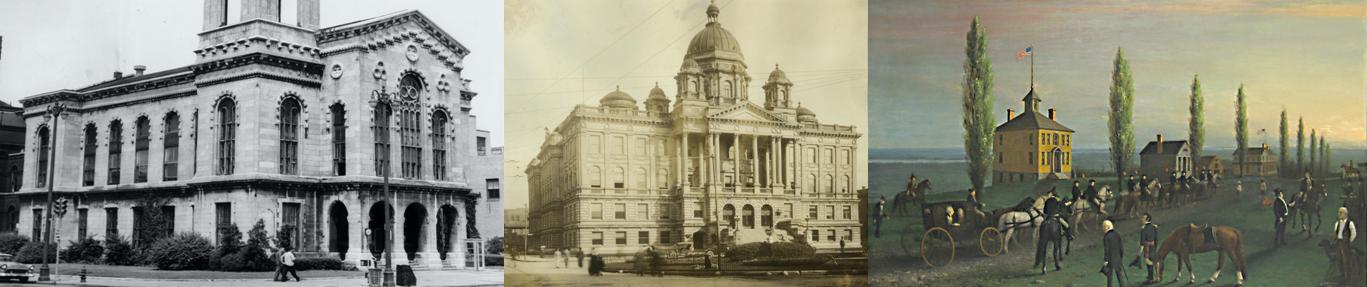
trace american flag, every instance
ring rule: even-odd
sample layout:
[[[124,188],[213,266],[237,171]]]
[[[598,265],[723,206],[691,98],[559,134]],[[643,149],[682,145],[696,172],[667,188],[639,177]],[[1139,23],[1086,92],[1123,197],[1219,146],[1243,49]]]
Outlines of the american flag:
[[[1029,56],[1031,56],[1033,50],[1033,46],[1030,46],[1018,51],[1016,54],[1016,61],[1020,61]]]

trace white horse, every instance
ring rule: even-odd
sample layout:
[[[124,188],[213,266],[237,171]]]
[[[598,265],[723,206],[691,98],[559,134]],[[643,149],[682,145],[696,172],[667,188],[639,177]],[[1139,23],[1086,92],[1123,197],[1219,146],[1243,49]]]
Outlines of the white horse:
[[[1073,223],[1081,229],[1085,229],[1087,225],[1083,223],[1085,216],[1090,214],[1099,221],[1106,215],[1106,201],[1112,198],[1114,195],[1109,185],[1103,185],[1097,192],[1098,202],[1098,206],[1092,206],[1091,202],[1084,200],[1078,200],[1072,203],[1074,218]]]
[[[1003,240],[1003,252],[1008,252],[1010,243],[1014,237],[1014,231],[1019,228],[1033,230],[1041,225],[1044,219],[1043,212],[1037,208],[1032,208],[1026,211],[1012,211],[1002,214],[999,218],[997,228],[1004,231]],[[1039,239],[1038,232],[1028,232],[1034,235],[1034,239],[1037,244]]]

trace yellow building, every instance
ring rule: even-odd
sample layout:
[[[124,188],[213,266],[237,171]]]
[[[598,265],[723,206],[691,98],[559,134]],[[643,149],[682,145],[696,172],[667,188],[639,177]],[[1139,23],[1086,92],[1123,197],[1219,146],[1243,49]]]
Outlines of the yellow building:
[[[993,183],[1004,183],[1028,181],[1050,178],[1067,179],[1071,177],[1072,169],[1072,135],[1074,131],[1056,121],[1056,111],[1052,108],[1047,111],[1047,116],[1038,112],[1038,105],[1040,100],[1032,88],[1024,98],[1024,111],[1018,117],[1013,110],[1008,109],[1008,121],[996,127],[994,133],[993,149],[995,153],[993,168]]]

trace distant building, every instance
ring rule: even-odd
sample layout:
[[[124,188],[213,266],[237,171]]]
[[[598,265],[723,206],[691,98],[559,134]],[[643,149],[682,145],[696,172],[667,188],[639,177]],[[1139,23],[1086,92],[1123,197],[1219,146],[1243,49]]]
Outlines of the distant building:
[[[1140,174],[1146,175],[1150,178],[1166,178],[1173,172],[1180,173],[1193,173],[1194,163],[1192,159],[1192,149],[1187,140],[1165,141],[1160,133],[1155,140],[1150,142],[1140,151]]]
[[[534,246],[529,246],[526,244],[529,236],[528,211],[526,208],[508,208],[504,212],[505,241],[509,249],[520,250],[524,248],[537,248]]]
[[[1211,155],[1206,156],[1202,156],[1199,162],[1197,169],[1204,170],[1209,170],[1221,176],[1225,175],[1225,169],[1224,164],[1222,159],[1217,156]]]
[[[1227,175],[1235,176],[1239,175],[1254,176],[1273,176],[1277,175],[1278,165],[1277,157],[1265,144],[1260,147],[1253,147],[1247,148],[1245,162],[1241,165],[1239,159],[1239,153],[1237,149],[1232,155],[1230,165],[1233,170],[1228,171]],[[1243,172],[1240,172],[1240,167]]]
[[[23,152],[26,126],[23,116],[23,109],[0,101],[0,169],[0,204],[7,201],[12,197],[5,194],[19,191],[22,185],[22,177],[24,169],[24,156]],[[0,216],[0,233],[17,232],[17,226],[20,216],[20,209],[11,204],[6,204]]]
[[[1074,131],[1056,121],[1056,109],[1049,108],[1047,116],[1038,112],[1038,105],[1041,101],[1032,87],[1023,100],[1025,109],[1018,117],[1013,110],[1008,109],[1008,121],[996,127],[994,133],[993,149],[996,154],[993,166],[993,183],[1003,183],[1033,181],[1049,178],[1067,179],[1072,177],[1072,135]]]

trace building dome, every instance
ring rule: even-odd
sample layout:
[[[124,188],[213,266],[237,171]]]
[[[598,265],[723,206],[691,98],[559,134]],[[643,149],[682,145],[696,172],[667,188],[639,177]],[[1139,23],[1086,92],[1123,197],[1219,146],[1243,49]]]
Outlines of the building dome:
[[[636,109],[636,101],[628,94],[621,91],[619,86],[616,90],[605,95],[604,97],[600,99],[600,105],[605,107],[618,108],[625,108]]]
[[[768,78],[768,83],[788,84],[792,84],[786,76],[786,73],[779,68],[778,65],[775,65],[775,69],[771,72]]]
[[[817,119],[815,113],[809,109],[804,107],[800,103],[796,110],[797,118],[798,122],[809,123],[817,123]]]
[[[701,73],[702,71],[701,66],[695,61],[691,59],[685,59],[680,69],[680,73]]]
[[[661,100],[666,101],[670,101],[665,94],[664,90],[660,88],[657,82],[655,86],[651,89],[648,96],[647,101],[657,101]]]
[[[694,36],[689,45],[686,58],[691,58],[695,55],[717,52],[724,52],[733,53],[738,56],[742,55],[738,41],[730,32],[723,28],[717,20],[719,13],[719,9],[714,3],[708,7],[707,13],[709,20],[704,29]]]

